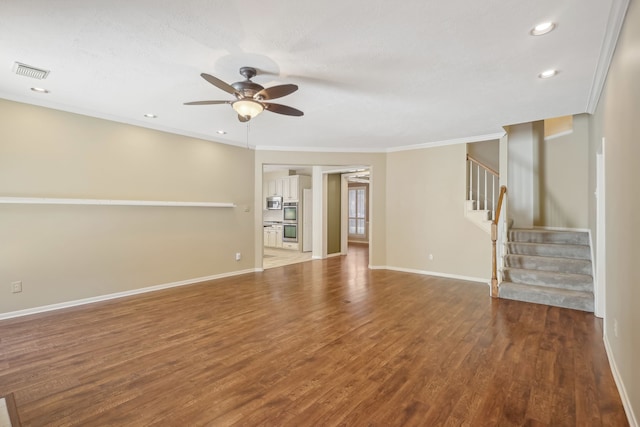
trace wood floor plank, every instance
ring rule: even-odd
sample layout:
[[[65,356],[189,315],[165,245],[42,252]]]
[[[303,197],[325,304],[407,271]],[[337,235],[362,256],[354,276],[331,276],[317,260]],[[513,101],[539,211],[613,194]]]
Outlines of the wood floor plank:
[[[0,395],[12,394],[24,426],[168,425],[221,426],[279,425],[283,426],[394,425],[438,426],[523,425],[628,425],[602,343],[602,322],[589,313],[519,302],[490,299],[486,285],[386,270],[368,270],[367,247],[357,245],[344,257],[316,260],[254,273],[31,316],[0,321]]]

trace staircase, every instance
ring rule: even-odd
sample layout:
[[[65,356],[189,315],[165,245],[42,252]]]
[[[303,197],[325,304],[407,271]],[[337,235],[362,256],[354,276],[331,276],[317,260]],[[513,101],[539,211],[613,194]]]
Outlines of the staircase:
[[[499,289],[499,297],[503,298],[550,305],[592,312],[594,311],[594,301],[591,256],[588,233],[584,232],[519,229],[511,229],[508,233],[507,249],[504,258],[503,280]]]

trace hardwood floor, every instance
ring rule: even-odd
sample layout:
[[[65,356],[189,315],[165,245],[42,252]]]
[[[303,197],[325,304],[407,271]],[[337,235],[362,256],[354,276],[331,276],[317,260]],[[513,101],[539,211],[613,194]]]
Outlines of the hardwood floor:
[[[589,313],[506,300],[492,300],[482,284],[382,270],[367,270],[367,251],[355,246],[348,256],[290,265],[256,273],[0,322],[0,396],[13,393],[23,426],[97,425],[228,426],[277,425],[281,426],[356,425],[486,426],[621,426],[628,425],[603,349],[601,321]]]

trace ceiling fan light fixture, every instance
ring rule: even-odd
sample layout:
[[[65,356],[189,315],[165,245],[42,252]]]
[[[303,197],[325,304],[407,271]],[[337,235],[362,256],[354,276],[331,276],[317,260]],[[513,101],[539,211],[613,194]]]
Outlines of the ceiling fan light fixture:
[[[237,112],[239,116],[253,118],[259,114],[264,111],[264,107],[261,103],[251,99],[240,99],[232,103],[233,109]]]

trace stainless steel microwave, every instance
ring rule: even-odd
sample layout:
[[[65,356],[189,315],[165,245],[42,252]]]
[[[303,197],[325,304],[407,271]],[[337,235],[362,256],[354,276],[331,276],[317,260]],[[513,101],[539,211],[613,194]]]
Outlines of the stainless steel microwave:
[[[278,210],[282,209],[283,206],[282,201],[282,197],[280,196],[272,196],[266,198],[266,208],[272,210]]]

